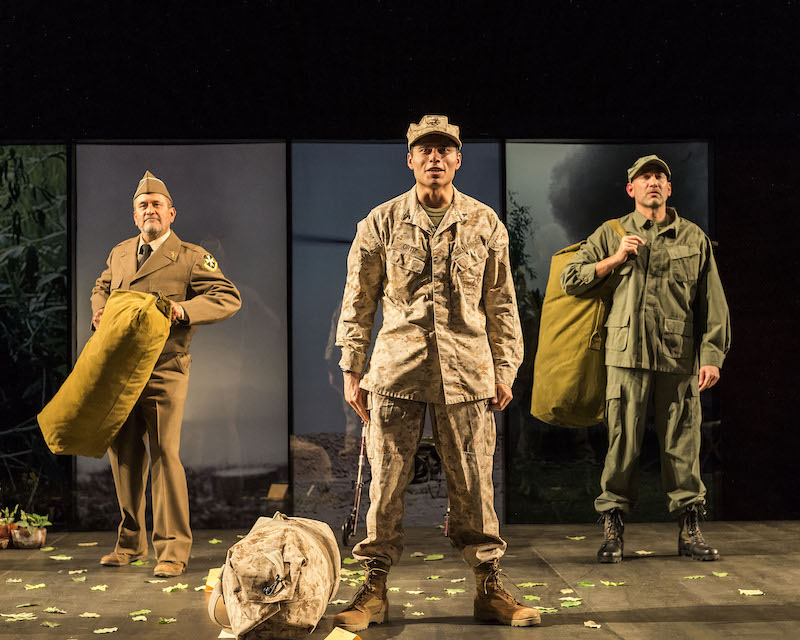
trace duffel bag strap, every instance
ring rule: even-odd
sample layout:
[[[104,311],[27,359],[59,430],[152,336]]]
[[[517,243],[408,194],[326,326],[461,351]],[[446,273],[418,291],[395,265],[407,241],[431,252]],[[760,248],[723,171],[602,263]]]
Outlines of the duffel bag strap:
[[[222,589],[222,574],[224,571],[224,566],[214,587],[209,600],[208,609],[209,618],[220,626],[226,629],[231,629],[230,622],[225,604]]]
[[[617,234],[621,238],[628,234],[627,232],[619,221],[616,217],[615,219],[608,220],[604,223],[609,225]]]

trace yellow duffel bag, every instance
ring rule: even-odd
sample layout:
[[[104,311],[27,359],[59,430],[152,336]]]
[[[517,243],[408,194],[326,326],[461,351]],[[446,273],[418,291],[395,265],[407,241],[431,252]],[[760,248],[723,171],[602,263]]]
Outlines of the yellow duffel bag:
[[[110,294],[97,330],[87,342],[72,371],[56,394],[37,417],[45,442],[54,454],[79,455],[101,458],[129,415],[150,377],[170,332],[170,304],[168,299],[148,293],[123,290],[115,290]]]

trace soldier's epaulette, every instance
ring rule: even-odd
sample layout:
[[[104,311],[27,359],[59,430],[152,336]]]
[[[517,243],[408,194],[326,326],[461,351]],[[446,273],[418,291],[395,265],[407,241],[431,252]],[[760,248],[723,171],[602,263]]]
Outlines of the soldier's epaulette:
[[[181,241],[181,245],[186,249],[195,253],[199,254],[203,254],[208,253],[204,248],[198,245],[183,241]]]

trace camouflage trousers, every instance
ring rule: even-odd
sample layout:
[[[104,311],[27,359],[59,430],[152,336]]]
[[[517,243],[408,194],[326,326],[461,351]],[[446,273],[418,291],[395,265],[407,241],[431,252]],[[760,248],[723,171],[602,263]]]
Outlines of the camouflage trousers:
[[[501,558],[507,545],[499,536],[499,523],[494,507],[494,491],[492,479],[492,464],[496,441],[495,421],[488,400],[451,404],[431,404],[370,393],[370,422],[367,429],[366,445],[372,476],[369,493],[371,502],[367,515],[367,537],[355,546],[352,557],[361,561],[375,558],[391,565],[399,561],[403,548],[403,522],[405,489],[413,476],[415,455],[423,433],[426,408],[430,410],[434,439],[444,469],[451,505],[449,538],[470,566]]]
[[[595,501],[595,508],[599,513],[616,507],[627,513],[638,498],[637,481],[639,458],[649,409],[652,413],[659,443],[662,485],[666,493],[670,512],[675,513],[694,503],[704,504],[706,489],[700,475],[701,411],[697,376],[608,366],[607,371],[606,410],[609,444],[601,479],[601,494]]]

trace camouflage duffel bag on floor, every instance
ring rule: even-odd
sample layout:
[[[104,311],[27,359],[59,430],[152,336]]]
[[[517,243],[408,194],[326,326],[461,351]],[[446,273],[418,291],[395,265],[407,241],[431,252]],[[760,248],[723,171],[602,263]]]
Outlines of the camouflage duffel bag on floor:
[[[276,512],[272,518],[260,517],[249,533],[229,549],[220,576],[209,601],[209,614],[212,620],[234,633],[239,640],[253,640],[271,638],[295,638],[312,632],[322,617],[330,600],[336,595],[340,580],[340,555],[337,542],[331,528],[325,523],[309,519],[292,517]]]

